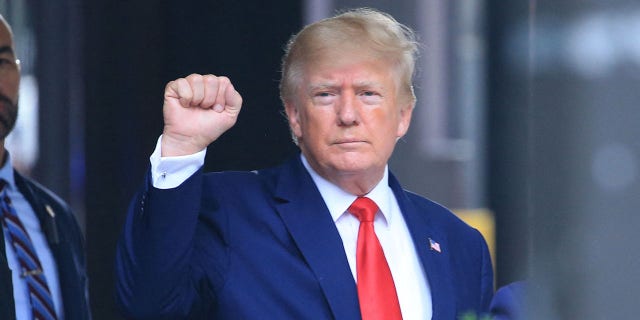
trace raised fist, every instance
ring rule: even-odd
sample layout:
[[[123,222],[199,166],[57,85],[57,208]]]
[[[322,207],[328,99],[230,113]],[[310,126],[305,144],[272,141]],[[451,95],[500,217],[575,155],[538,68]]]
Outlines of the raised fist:
[[[221,76],[192,74],[184,78],[180,78],[170,82],[166,86],[164,96],[163,114],[164,118],[164,127],[162,141],[162,156],[177,156],[193,154],[204,149],[235,124],[242,105],[242,98],[233,86],[227,77]]]

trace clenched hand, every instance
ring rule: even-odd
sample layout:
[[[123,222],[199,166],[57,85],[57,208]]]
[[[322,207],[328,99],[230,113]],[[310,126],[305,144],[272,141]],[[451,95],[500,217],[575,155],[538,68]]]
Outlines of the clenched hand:
[[[214,141],[235,124],[242,105],[242,98],[233,86],[227,77],[221,76],[192,74],[184,78],[180,78],[167,84],[165,89],[163,110],[164,120],[164,126],[162,142],[162,156],[177,156],[193,154],[202,150]]]

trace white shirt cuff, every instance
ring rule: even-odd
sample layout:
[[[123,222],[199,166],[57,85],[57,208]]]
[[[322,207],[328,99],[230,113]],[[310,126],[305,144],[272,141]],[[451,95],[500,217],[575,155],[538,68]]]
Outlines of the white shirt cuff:
[[[182,156],[166,157],[161,157],[161,144],[162,134],[158,139],[155,149],[150,158],[152,183],[153,187],[160,189],[168,189],[177,187],[185,181],[198,170],[203,166],[206,153],[206,148],[194,154]]]

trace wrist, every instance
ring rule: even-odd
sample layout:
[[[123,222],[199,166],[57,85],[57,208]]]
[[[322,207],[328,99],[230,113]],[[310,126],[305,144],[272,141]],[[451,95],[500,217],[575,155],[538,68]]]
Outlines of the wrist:
[[[170,157],[191,155],[199,152],[206,149],[206,146],[201,146],[201,144],[196,143],[193,138],[178,137],[168,134],[164,133],[161,137],[161,157]]]

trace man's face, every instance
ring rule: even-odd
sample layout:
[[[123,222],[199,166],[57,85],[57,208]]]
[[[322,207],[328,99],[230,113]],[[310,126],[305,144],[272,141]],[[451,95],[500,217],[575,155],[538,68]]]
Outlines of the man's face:
[[[292,131],[297,138],[301,150],[316,172],[332,183],[350,175],[381,178],[388,160],[392,154],[396,141],[406,133],[411,119],[412,103],[407,99],[398,99],[398,77],[387,60],[352,53],[348,54],[341,53],[328,56],[306,67],[303,78],[294,99],[286,104],[286,110]]]
[[[20,71],[16,59],[13,41],[11,33],[4,20],[0,19],[0,139],[4,139],[11,131],[15,124],[17,116],[17,108],[20,78]]]

